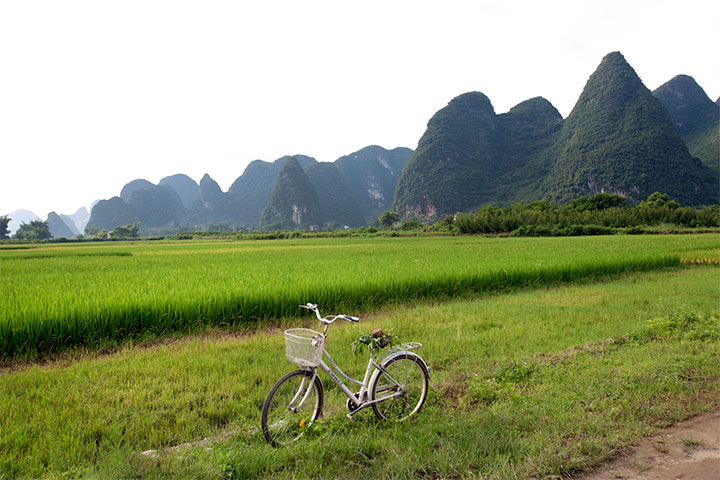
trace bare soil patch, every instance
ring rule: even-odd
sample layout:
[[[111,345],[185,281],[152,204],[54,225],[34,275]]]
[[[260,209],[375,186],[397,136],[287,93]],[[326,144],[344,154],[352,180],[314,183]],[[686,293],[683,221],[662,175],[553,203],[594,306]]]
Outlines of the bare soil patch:
[[[643,439],[625,455],[599,467],[596,471],[576,477],[576,480],[606,480],[610,479],[639,480],[720,480],[720,412],[702,414],[668,428],[656,435]]]

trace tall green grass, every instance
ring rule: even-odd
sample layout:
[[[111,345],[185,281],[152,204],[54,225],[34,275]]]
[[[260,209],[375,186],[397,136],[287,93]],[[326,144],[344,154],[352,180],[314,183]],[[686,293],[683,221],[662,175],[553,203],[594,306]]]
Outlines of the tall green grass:
[[[676,271],[634,274],[610,281],[450,300],[391,306],[361,316],[360,324],[344,322],[329,329],[328,349],[345,372],[358,378],[364,371],[366,356],[351,354],[351,342],[374,328],[391,329],[400,341],[421,341],[420,353],[431,368],[431,388],[424,409],[410,421],[397,424],[377,420],[370,409],[359,413],[356,422],[346,420],[345,398],[325,374],[325,415],[296,445],[279,450],[269,446],[258,429],[261,406],[274,381],[295,367],[285,360],[282,327],[262,329],[251,335],[210,334],[191,336],[149,348],[126,345],[109,355],[57,360],[0,373],[0,478],[214,478],[486,478],[491,479],[564,478],[623,451],[641,436],[699,412],[716,410],[720,404],[720,329],[717,268],[702,267]],[[214,442],[146,457],[139,452],[176,446],[210,437]],[[310,312],[301,317],[282,320],[285,326],[317,326]]]
[[[548,239],[525,239],[461,237],[382,239],[312,239],[270,242],[133,244],[59,246],[20,251],[0,251],[0,358],[32,357],[80,346],[94,347],[142,336],[160,336],[173,332],[195,331],[209,325],[237,325],[300,314],[297,305],[311,301],[322,305],[324,310],[365,309],[393,302],[422,298],[436,298],[584,280],[631,271],[643,271],[679,265],[683,255],[692,250],[718,250],[718,235],[697,235],[678,237],[603,237]]]

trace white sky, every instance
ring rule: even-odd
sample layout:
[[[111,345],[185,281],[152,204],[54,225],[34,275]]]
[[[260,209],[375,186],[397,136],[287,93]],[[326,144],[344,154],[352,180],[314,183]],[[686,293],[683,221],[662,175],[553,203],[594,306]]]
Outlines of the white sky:
[[[50,210],[68,214],[96,200],[118,195],[125,182],[141,177],[157,183],[164,176],[183,172],[198,181],[207,172],[226,190],[252,159],[273,160],[285,154],[304,154],[329,162],[368,145],[416,147],[430,117],[454,97],[467,91],[483,91],[500,114],[530,97],[544,96],[566,117],[604,54],[619,49],[651,91],[680,73],[692,75],[713,101],[720,95],[719,2],[715,0],[491,1],[268,1],[64,1],[0,1],[0,215],[23,207],[45,218]]]

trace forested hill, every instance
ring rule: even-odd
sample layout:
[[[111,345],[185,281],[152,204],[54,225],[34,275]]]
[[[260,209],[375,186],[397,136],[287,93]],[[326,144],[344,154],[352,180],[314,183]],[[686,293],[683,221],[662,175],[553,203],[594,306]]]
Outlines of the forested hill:
[[[467,211],[490,203],[504,205],[519,201],[549,200],[565,203],[579,196],[605,192],[621,194],[631,202],[643,200],[655,191],[662,191],[685,205],[702,205],[718,202],[718,174],[691,154],[668,110],[643,84],[633,69],[618,51],[606,56],[589,79],[578,101],[567,119],[563,120],[552,105],[542,98],[531,99],[518,105],[505,114],[497,115],[487,97],[479,92],[468,93],[457,97],[431,118],[417,148],[400,176],[393,207],[404,217],[436,218],[461,211]]]
[[[520,196],[532,197],[537,176],[531,161],[539,151],[543,151],[561,126],[562,118],[556,109],[545,99],[538,97],[521,103],[505,114],[496,115],[489,99],[478,91],[458,96],[431,118],[415,152],[399,177],[394,206],[402,216],[415,216],[427,218],[468,210],[483,203],[510,201]]]
[[[259,227],[266,229],[293,229],[302,228],[306,229],[320,226],[324,223],[317,192],[307,175],[296,158],[292,157],[285,161],[279,173],[269,201],[261,215]]]
[[[551,167],[541,186],[540,193],[551,200],[565,203],[581,195],[590,195],[603,192],[619,194],[634,202],[642,201],[655,191],[664,192],[684,205],[700,205],[718,202],[718,176],[690,154],[684,142],[671,120],[669,113],[643,84],[635,72],[618,51],[607,55],[589,79],[577,103],[564,123],[558,137],[545,153]]]

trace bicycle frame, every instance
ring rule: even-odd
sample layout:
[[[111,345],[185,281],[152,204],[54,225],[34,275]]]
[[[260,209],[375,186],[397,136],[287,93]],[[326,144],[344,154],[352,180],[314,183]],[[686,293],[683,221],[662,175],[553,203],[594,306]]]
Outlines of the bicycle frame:
[[[305,367],[300,369],[314,372],[305,387],[305,383],[309,377],[304,377],[295,395],[286,408],[296,413],[308,397],[318,374],[317,368],[323,370],[356,407],[347,415],[351,420],[354,414],[367,407],[380,402],[405,395],[405,388],[386,371],[376,360],[375,355],[370,355],[363,380],[360,381],[348,375],[338,366],[324,347],[327,341],[327,333],[329,325],[333,323],[339,318],[356,322],[360,319],[356,317],[344,315],[321,317],[316,305],[309,303],[301,306],[314,312],[317,318],[324,327],[322,344],[323,352],[317,367]],[[392,394],[371,400],[368,397],[370,383],[375,375],[383,374],[398,389]],[[414,342],[409,342],[394,348],[392,355],[399,354],[421,346],[421,344]],[[360,386],[357,397],[336,374],[333,368],[347,381]],[[300,396],[302,397],[296,407],[292,407]],[[322,358],[327,357],[329,365]]]
[[[323,348],[323,355],[329,362],[330,366],[321,358],[318,367],[323,370],[357,408],[347,415],[350,417],[359,411],[375,403],[376,403],[401,396],[405,393],[400,389],[393,394],[371,400],[367,399],[369,388],[369,383],[375,370],[380,370],[396,387],[402,387],[382,366],[375,361],[375,357],[370,356],[362,382],[346,374],[335,362],[327,351]],[[317,374],[317,368],[312,368],[313,374],[312,378],[308,382],[307,389],[303,394],[305,379],[302,381],[297,393],[286,408],[296,411],[301,407],[308,396],[311,390]],[[360,386],[360,390],[356,397],[355,395],[336,374],[333,368],[346,380]],[[302,398],[296,407],[291,407],[301,394]]]

